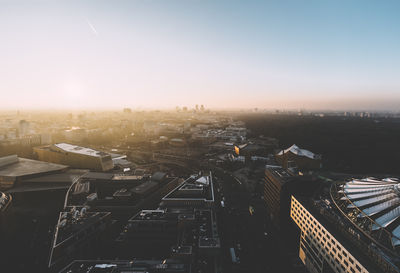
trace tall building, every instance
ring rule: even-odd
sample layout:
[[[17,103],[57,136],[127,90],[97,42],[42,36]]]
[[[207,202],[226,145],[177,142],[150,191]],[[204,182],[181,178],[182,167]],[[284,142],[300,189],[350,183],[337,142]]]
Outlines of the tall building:
[[[350,272],[354,273],[359,272],[361,273],[374,272],[376,271],[368,271],[354,255],[351,251],[351,247],[346,248],[333,233],[329,232],[328,230],[321,222],[294,197],[292,197],[291,208],[291,216],[300,229],[301,230],[299,252],[299,257],[310,273],[335,272]]]
[[[289,210],[289,200],[290,196],[286,189],[289,183],[295,179],[294,175],[285,169],[279,166],[267,165],[265,169],[264,184],[264,191],[263,195],[267,210],[270,218],[276,227],[279,227],[285,216]]]
[[[299,257],[311,273],[324,272],[391,272],[389,273],[400,272],[400,195],[398,189],[400,185],[400,181],[392,178],[386,179],[365,178],[335,183],[325,193],[321,193],[320,198],[313,200],[292,196],[290,214],[292,219],[299,228],[301,233],[300,238]]]
[[[18,126],[19,124],[18,131],[19,137],[22,137],[28,134],[29,134],[30,127],[30,123],[28,121],[24,120],[20,120]]]
[[[78,146],[65,143],[59,143],[51,145],[40,147],[35,147],[34,150],[37,155],[39,160],[49,162],[67,165],[74,168],[88,169],[98,171],[106,171],[110,170],[114,168],[114,164],[112,160],[111,155],[106,153],[88,148]]]
[[[266,165],[264,179],[264,193],[263,195],[266,206],[267,212],[275,227],[282,230],[286,229],[290,223],[290,214],[289,216],[291,195],[296,194],[311,196],[319,186],[321,181],[317,177],[309,175],[299,175],[280,166],[270,165]]]

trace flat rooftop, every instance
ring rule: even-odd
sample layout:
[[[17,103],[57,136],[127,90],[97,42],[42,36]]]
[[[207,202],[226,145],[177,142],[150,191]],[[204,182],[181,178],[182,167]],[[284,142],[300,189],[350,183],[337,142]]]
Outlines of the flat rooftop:
[[[181,200],[196,199],[200,199],[208,201],[214,201],[214,195],[213,190],[212,179],[211,175],[194,175],[185,180],[182,184],[169,193],[162,199],[163,201],[170,200]]]
[[[150,191],[158,186],[158,183],[156,182],[151,181],[147,181],[129,190],[132,192],[138,194],[144,194]]]
[[[85,174],[88,173],[88,170],[76,169],[71,169],[61,173],[49,174],[44,175],[42,176],[24,179],[23,178],[23,183],[45,183],[49,182],[54,183],[64,183],[68,182],[72,184],[74,182],[80,177]]]
[[[289,179],[294,177],[294,175],[287,171],[287,170],[280,166],[272,165],[266,165],[266,170],[267,170],[275,176],[279,178],[285,180],[282,182],[284,182]]]
[[[191,265],[188,263],[178,259],[164,259],[158,260],[154,259],[148,260],[134,258],[128,261],[120,260],[76,260],[60,271],[61,273],[68,272],[111,272],[166,272],[175,272],[188,273],[192,272],[191,269]]]
[[[114,176],[115,175],[111,173],[93,172],[86,172],[82,177],[83,179],[92,180],[112,180]]]
[[[27,176],[32,175],[43,174],[65,170],[69,167],[65,165],[51,163],[23,158],[18,158],[18,160],[13,163],[0,167],[0,177],[14,177],[14,178]]]

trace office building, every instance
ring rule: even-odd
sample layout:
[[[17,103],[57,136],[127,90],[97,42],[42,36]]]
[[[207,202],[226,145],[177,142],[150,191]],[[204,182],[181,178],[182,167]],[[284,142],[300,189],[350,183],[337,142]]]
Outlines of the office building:
[[[328,193],[321,193],[320,198],[315,200],[306,199],[292,195],[290,216],[299,228],[301,233],[300,238],[299,257],[306,266],[309,272],[391,272],[400,272],[399,240],[400,220],[400,201],[398,189],[400,184],[399,180],[392,178],[383,179],[369,178],[351,180],[332,184]]]
[[[40,147],[35,147],[34,150],[40,160],[43,161],[67,165],[73,168],[77,168],[93,170],[98,171],[106,171],[110,170],[114,168],[114,164],[112,160],[111,155],[106,153],[88,148],[78,146],[65,143],[59,143],[51,145]]]

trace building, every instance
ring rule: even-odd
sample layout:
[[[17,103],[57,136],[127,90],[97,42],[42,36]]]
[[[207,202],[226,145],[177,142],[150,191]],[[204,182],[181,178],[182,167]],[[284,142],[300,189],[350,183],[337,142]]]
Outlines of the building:
[[[319,188],[321,181],[317,177],[309,175],[299,175],[280,166],[272,165],[266,165],[264,179],[264,201],[266,205],[267,212],[274,226],[282,233],[291,232],[290,209],[291,195],[296,194],[300,194],[303,196],[311,197],[315,191]]]
[[[71,204],[72,199],[67,198],[66,210],[60,214],[56,235],[53,242],[52,255],[50,259],[50,266],[54,269],[67,259],[76,259],[60,272],[113,272],[167,272],[172,273],[209,272],[217,272],[219,267],[220,241],[217,228],[216,215],[212,205],[213,201],[212,178],[211,173],[204,175],[200,174],[194,175],[184,181],[168,177],[163,173],[157,172],[142,184],[150,182],[162,184],[166,190],[174,183],[175,187],[169,189],[159,206],[155,208],[152,197],[155,193],[149,193],[138,206],[146,207],[151,209],[136,210],[127,203],[118,203],[110,204],[106,207],[99,203],[99,198],[109,201],[115,198],[115,194],[108,193],[102,197],[96,196],[98,186],[103,185],[107,179],[99,174],[86,175],[80,182],[76,183],[80,187],[71,187],[70,196],[76,193],[83,194],[81,200],[86,200],[84,204]],[[65,236],[63,230],[69,232],[74,229],[74,234],[72,238]],[[112,235],[108,239],[101,236],[108,234],[113,234],[113,230],[120,231],[116,236]],[[124,196],[131,190],[122,191],[122,189],[117,192]],[[112,184],[121,181],[111,179],[108,183]],[[83,237],[82,244],[75,243],[80,241],[80,233]],[[163,197],[157,193],[158,201]],[[108,208],[109,213],[104,212],[103,208]],[[100,256],[101,260],[90,260]],[[96,185],[98,179],[102,180],[100,184]],[[169,202],[169,198],[173,198],[173,202]],[[89,255],[94,251],[95,255]],[[180,185],[176,185],[177,180]],[[190,202],[193,198],[194,203]],[[87,260],[78,260],[83,258]]]
[[[74,207],[69,210],[60,213],[58,222],[56,226],[49,259],[49,266],[54,268],[61,264],[67,263],[72,259],[83,256],[97,247],[104,237],[111,224],[111,212],[87,212],[85,207],[79,208]]]
[[[264,191],[263,195],[267,210],[270,218],[275,225],[275,226],[279,227],[282,221],[282,220],[289,210],[289,201],[285,202],[285,200],[290,198],[285,190],[288,182],[295,180],[294,174],[279,166],[267,165],[265,169],[264,184]]]
[[[20,120],[18,126],[18,134],[21,138],[22,137],[26,135],[29,134],[30,127],[30,123],[28,121],[24,120]]]
[[[376,271],[368,271],[361,263],[350,251],[350,248],[346,248],[336,237],[333,233],[332,233],[313,216],[295,197],[292,197],[291,208],[291,216],[294,222],[297,224],[301,231],[299,253],[300,258],[310,273],[325,272],[355,272],[363,273]]]
[[[191,273],[191,265],[180,260],[176,259],[147,259],[136,259],[122,260],[76,260],[60,271],[62,273],[72,273],[95,272],[109,273],[126,272],[135,272],[139,273],[143,272],[154,273]]]
[[[170,208],[175,206],[179,207],[202,208],[211,208],[214,204],[214,191],[212,179],[212,175],[211,173],[208,175],[204,175],[204,176],[200,174],[191,176],[187,179],[180,185],[172,191],[162,198],[161,207],[165,207]]]
[[[75,169],[66,169],[59,172],[49,173],[43,173],[38,176],[37,175],[30,177],[29,176],[18,180],[14,187],[6,192],[21,196],[29,194],[30,195],[34,194],[34,192],[38,192],[38,195],[42,195],[44,191],[54,192],[55,190],[59,190],[64,192],[74,183],[82,176],[86,174],[89,170]]]
[[[212,176],[211,173],[207,175],[193,175],[165,196],[157,209],[143,210],[133,216],[120,234],[116,241],[119,245],[118,249],[122,251],[118,256],[125,260],[130,255],[137,257],[149,257],[171,259],[177,259],[188,262],[192,265],[192,269],[197,269],[193,272],[214,272],[217,258],[220,253],[220,240],[217,228],[216,216],[209,193],[204,189],[212,186]],[[195,185],[201,185],[203,186],[193,187]]]
[[[54,163],[67,165],[74,168],[88,169],[98,171],[106,171],[110,170],[114,168],[114,164],[112,160],[111,155],[106,153],[88,148],[78,146],[65,143],[60,143],[52,145],[34,148],[34,152],[38,155],[39,160]]]
[[[122,155],[113,153],[110,153],[113,163],[115,168],[124,170],[128,170],[127,171],[131,169],[133,164],[128,160],[126,155]]]
[[[322,167],[322,159],[321,155],[314,154],[313,152],[300,148],[294,144],[290,147],[286,149],[281,151],[275,155],[276,161],[280,164],[285,168],[290,168],[294,161],[295,166],[302,170],[318,169]]]
[[[0,189],[9,189],[15,187],[21,186],[24,181],[37,177],[50,174],[61,173],[67,170],[68,166],[56,164],[23,158],[20,158],[16,155],[9,155],[11,156],[0,157]]]
[[[329,191],[324,191],[319,198],[312,200],[292,195],[290,215],[292,219],[300,229],[300,238],[299,257],[306,266],[309,272],[391,272],[389,273],[400,272],[400,252],[399,246],[400,214],[399,209],[400,201],[399,194],[397,190],[400,184],[399,180],[392,178],[383,179],[370,178],[354,179],[344,182],[334,183],[329,187]]]
[[[136,176],[97,172],[88,172],[80,177],[69,189],[65,197],[64,209],[60,214],[53,240],[49,262],[49,267],[54,271],[58,270],[72,261],[78,259],[89,259],[104,255],[117,258],[122,257],[123,251],[119,251],[114,241],[121,231],[128,219],[145,208],[157,206],[163,196],[175,188],[182,181],[175,177],[168,177],[165,173],[157,172],[152,176]]]
[[[64,133],[65,139],[68,141],[76,142],[80,142],[88,138],[88,133],[86,129],[82,128],[70,128],[72,129],[65,130]]]

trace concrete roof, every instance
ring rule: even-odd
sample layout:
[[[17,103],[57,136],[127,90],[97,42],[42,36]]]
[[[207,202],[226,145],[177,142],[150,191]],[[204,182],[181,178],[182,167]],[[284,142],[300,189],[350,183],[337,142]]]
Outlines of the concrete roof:
[[[0,176],[7,177],[16,177],[14,178],[20,177],[39,174],[44,174],[52,172],[60,171],[64,170],[68,168],[68,166],[64,165],[51,163],[23,158],[18,158],[17,162],[4,166],[0,168]]]

